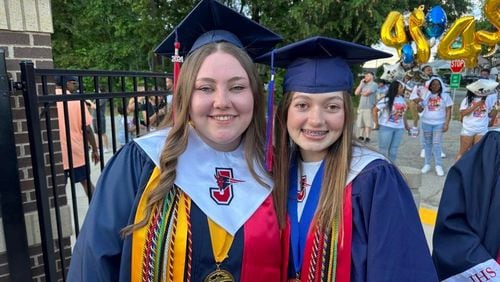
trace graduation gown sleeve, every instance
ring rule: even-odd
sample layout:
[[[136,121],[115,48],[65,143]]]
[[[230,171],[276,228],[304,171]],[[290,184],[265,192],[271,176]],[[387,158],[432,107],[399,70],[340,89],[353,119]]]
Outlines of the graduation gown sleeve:
[[[352,196],[353,224],[351,281],[437,281],[437,277],[415,204],[409,188],[400,173],[395,166],[384,160],[375,160],[365,167],[361,173],[353,180]]]
[[[68,277],[68,281],[130,281],[130,254],[131,240],[129,235],[124,240],[120,235],[121,229],[133,222],[136,207],[145,186],[153,170],[155,165],[135,142],[130,142],[121,149],[107,164],[99,179],[82,228],[73,251]]]
[[[491,281],[500,281],[499,266],[497,260],[500,243],[500,132],[493,131],[486,134],[480,142],[472,147],[449,171],[444,187],[438,212],[433,241],[433,257],[440,279],[450,279],[446,281]]]

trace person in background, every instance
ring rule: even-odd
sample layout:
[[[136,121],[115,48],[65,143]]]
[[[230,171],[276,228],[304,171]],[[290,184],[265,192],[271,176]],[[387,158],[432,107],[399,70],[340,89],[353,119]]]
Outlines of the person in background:
[[[106,123],[107,123],[105,115],[106,109],[107,99],[97,99],[92,107],[93,125],[94,131],[96,134],[96,140],[99,140],[99,135],[101,139],[102,137],[103,152],[106,153],[110,152],[109,148],[108,139],[106,131]],[[99,118],[100,125],[98,123],[98,116]],[[98,102],[99,106],[96,106]]]
[[[413,127],[416,128],[420,128],[419,132],[422,132],[421,123],[419,127],[418,122],[422,114],[418,112],[418,104],[423,94],[428,92],[429,87],[430,79],[438,76],[434,74],[433,69],[429,64],[423,64],[420,69],[421,70],[418,80],[423,82],[418,84],[414,87],[409,99],[412,101],[409,106],[413,121]],[[419,136],[420,145],[421,145],[420,157],[425,159],[425,146],[424,135],[421,133]],[[441,158],[446,158],[446,154],[444,152],[442,147],[441,154]],[[448,92],[448,89],[443,89],[443,92]]]
[[[378,89],[377,87],[376,101],[378,101],[385,97],[386,94],[389,88],[386,84],[386,81],[382,79],[378,79],[377,81]]]
[[[429,84],[429,88],[421,97],[414,100],[414,101],[418,102],[417,110],[422,113],[421,120],[421,125],[424,137],[425,157],[423,166],[421,170],[424,174],[429,172],[432,169],[430,165],[432,156],[434,156],[435,168],[436,174],[439,176],[444,176],[444,170],[442,166],[442,159],[441,155],[442,147],[442,139],[443,133],[448,131],[451,118],[451,109],[453,102],[449,94],[443,91],[443,83],[439,77],[431,77]]]
[[[117,109],[118,113],[121,117],[118,123],[117,128],[117,137],[120,147],[124,146],[125,144],[129,142],[135,137],[136,137],[136,124],[134,118],[129,116],[129,114],[128,107],[125,108],[125,114],[122,106],[118,106]],[[128,138],[127,140],[126,132],[128,132]],[[141,126],[143,125],[138,125]]]
[[[480,74],[480,78],[485,79],[491,79],[490,74],[491,74],[490,69],[484,68],[482,70],[481,68]]]
[[[377,103],[373,110],[373,116],[375,128],[379,129],[378,138],[379,151],[388,156],[391,161],[395,163],[398,151],[400,145],[405,131],[410,129],[407,122],[406,115],[407,106],[403,97],[405,89],[405,84],[399,80],[391,82],[386,97],[377,102]]]
[[[275,151],[277,159],[274,166],[275,196],[279,221],[284,230],[282,236],[285,249],[283,267],[289,281],[438,281],[411,192],[397,168],[378,153],[356,144],[353,134],[354,111],[350,93],[353,83],[353,78],[348,62],[358,63],[391,55],[368,47],[327,37],[312,37],[283,47],[265,55],[257,60],[286,69],[283,85],[284,95],[279,103],[275,118]]]
[[[373,127],[372,109],[375,104],[376,100],[376,95],[378,86],[374,81],[374,73],[369,71],[364,73],[364,79],[360,81],[360,83],[355,91],[355,95],[361,96],[359,101],[357,121],[357,127],[359,131],[358,141],[369,143],[370,141],[371,131]]]
[[[91,154],[91,159],[96,165],[99,161],[99,155],[97,146],[91,126],[92,122],[92,117],[85,105],[84,109],[85,123],[83,119],[80,105],[80,101],[70,101],[66,102],[57,102],[59,133],[64,171],[66,179],[71,177],[74,182],[82,185],[87,197],[95,189],[91,181],[87,176],[87,171],[90,172],[89,164],[85,163],[85,155],[88,150],[84,145],[84,134],[92,149]],[[62,76],[57,79],[56,86],[56,95],[70,95],[78,89],[78,78],[71,76]],[[65,121],[67,121],[69,126],[69,133],[67,132]],[[68,136],[70,140],[71,151],[69,151],[68,142]],[[68,115],[65,115],[65,108],[64,104],[66,104]],[[69,153],[71,153],[71,164]]]
[[[128,143],[108,163],[101,176],[83,226],[74,248],[67,280],[73,281],[281,281],[281,255],[280,234],[272,197],[272,180],[264,167],[265,129],[265,106],[263,86],[252,58],[268,51],[281,40],[280,36],[214,0],[202,0],[158,47],[155,51],[164,54],[174,54],[173,43],[178,33],[182,48],[180,55],[187,54],[179,74],[175,103],[175,118],[166,127]]]
[[[500,206],[500,128],[496,128],[487,133],[484,137],[460,158],[450,170],[446,179],[439,205],[436,223],[433,235],[433,258],[440,280],[447,281],[467,282],[498,281],[500,274],[500,225],[498,221],[498,213]]]
[[[144,101],[142,109],[142,120],[144,121],[143,126],[150,126],[153,131],[159,125],[165,116],[166,112],[166,102],[164,96],[148,96]]]
[[[463,154],[473,146],[471,145],[478,143],[483,136],[487,133],[489,124],[491,124],[491,119],[495,117],[497,113],[494,107],[496,100],[496,87],[500,84],[492,80],[486,79],[480,79],[466,86],[467,90],[466,96],[462,101],[460,107],[460,117],[462,121],[462,130],[460,134],[460,147],[456,157],[456,160],[460,159]]]
[[[166,109],[167,115],[170,110],[172,104],[174,88],[173,90],[174,85],[173,82],[173,77],[167,76],[166,81],[166,89],[167,91],[165,99],[166,105]]]

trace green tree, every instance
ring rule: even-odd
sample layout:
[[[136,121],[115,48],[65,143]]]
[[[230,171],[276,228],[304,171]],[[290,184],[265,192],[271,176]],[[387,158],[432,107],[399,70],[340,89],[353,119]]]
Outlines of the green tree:
[[[53,47],[55,67],[66,68],[133,70],[160,70],[171,69],[169,58],[159,58],[153,54],[153,49],[172,31],[174,27],[192,8],[198,0],[84,0],[80,1],[52,0],[54,23]],[[423,2],[428,9],[442,1],[386,0],[352,0],[348,1],[334,0],[304,0],[300,1],[284,0],[221,0],[227,5],[261,23],[285,37],[285,44],[314,35],[329,36],[367,45],[379,42],[380,27],[391,10],[403,12],[415,8]],[[469,9],[470,0],[457,0],[455,1],[444,1],[443,8],[447,13],[449,22]]]
[[[61,68],[103,69],[116,70],[157,70],[162,61],[155,57],[153,50],[165,37],[191,8],[195,1],[165,1],[143,0],[88,0],[80,1],[52,0],[54,23],[53,45],[55,66]]]

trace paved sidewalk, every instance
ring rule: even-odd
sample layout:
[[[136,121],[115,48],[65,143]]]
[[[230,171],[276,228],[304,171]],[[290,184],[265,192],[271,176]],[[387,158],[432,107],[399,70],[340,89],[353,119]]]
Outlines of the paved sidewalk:
[[[433,161],[431,164],[432,168],[430,172],[422,175],[422,184],[420,189],[421,197],[421,201],[420,206],[426,208],[437,209],[440,199],[441,193],[448,170],[455,162],[455,156],[459,148],[459,137],[461,129],[461,123],[458,121],[451,121],[449,129],[443,136],[443,150],[446,155],[446,157],[442,159],[445,173],[445,176],[437,176],[435,171]],[[420,152],[422,148],[420,144],[420,136],[415,138],[405,135],[399,149],[397,164],[399,166],[406,166],[421,169],[423,165],[424,159],[420,157]],[[369,142],[372,148],[377,148],[377,130],[372,133],[373,141]],[[408,124],[412,124],[410,120]]]

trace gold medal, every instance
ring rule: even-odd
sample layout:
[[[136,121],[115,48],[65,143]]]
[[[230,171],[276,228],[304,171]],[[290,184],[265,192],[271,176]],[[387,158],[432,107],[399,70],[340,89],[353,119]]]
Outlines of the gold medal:
[[[231,273],[227,271],[222,269],[217,265],[217,269],[210,273],[204,280],[204,282],[233,282],[235,281],[234,278]]]

